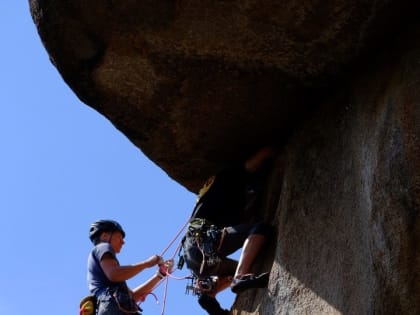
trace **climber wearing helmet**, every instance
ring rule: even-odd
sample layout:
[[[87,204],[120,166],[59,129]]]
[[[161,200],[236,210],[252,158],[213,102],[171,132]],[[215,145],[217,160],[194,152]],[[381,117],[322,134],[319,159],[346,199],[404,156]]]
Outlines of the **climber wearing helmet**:
[[[251,270],[252,265],[272,231],[272,226],[254,218],[255,214],[247,212],[252,209],[250,200],[255,199],[258,188],[258,180],[261,181],[264,174],[263,167],[267,165],[267,161],[273,157],[274,151],[272,147],[265,147],[243,163],[226,168],[208,180],[200,191],[190,221],[187,232],[183,240],[183,259],[195,278],[199,305],[211,315],[221,315],[230,314],[228,310],[222,309],[216,298],[216,294],[230,286],[232,292],[239,293],[252,288],[262,288],[267,286],[269,278],[269,273],[253,274]],[[239,261],[227,257],[242,247],[242,251]]]
[[[143,300],[146,294],[150,293],[160,280],[164,278],[171,271],[173,264],[172,260],[165,261],[158,255],[154,255],[143,261],[130,265],[121,266],[116,256],[121,250],[124,243],[125,232],[118,222],[111,220],[99,220],[91,224],[89,234],[89,238],[95,246],[88,256],[88,266],[87,277],[88,287],[91,293],[96,296],[97,304],[97,315],[116,315],[141,314],[141,309],[136,303]],[[126,281],[146,269],[154,266],[159,266],[157,272],[152,277],[142,284],[132,290],[128,288]]]

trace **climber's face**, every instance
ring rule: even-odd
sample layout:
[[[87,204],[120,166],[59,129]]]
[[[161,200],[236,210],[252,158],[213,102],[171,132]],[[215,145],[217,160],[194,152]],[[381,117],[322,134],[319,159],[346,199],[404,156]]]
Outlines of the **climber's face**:
[[[103,232],[101,236],[101,241],[109,243],[113,249],[115,253],[119,253],[121,251],[122,247],[125,243],[124,238],[121,232],[117,231],[113,231],[115,232]]]
[[[115,231],[112,235],[110,242],[111,245],[115,252],[115,253],[119,253],[121,251],[122,247],[125,243],[123,236],[119,231]]]

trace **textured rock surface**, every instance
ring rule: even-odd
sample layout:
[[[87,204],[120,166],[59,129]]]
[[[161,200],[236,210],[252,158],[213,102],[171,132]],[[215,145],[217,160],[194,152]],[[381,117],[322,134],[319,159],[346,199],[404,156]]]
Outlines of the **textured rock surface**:
[[[279,174],[280,165],[272,172],[264,212],[268,220],[275,222],[278,229],[276,244],[270,245],[271,251],[261,269],[272,268],[268,292],[261,290],[244,294],[237,299],[234,314],[418,314],[420,310],[420,140],[420,94],[418,89],[420,82],[420,44],[417,49],[409,52],[398,62],[386,62],[387,70],[378,69],[339,89],[303,127],[291,140],[284,150],[285,169],[283,178]]]
[[[232,0],[226,1],[200,0],[191,1],[147,0],[104,1],[66,0],[30,0],[32,14],[42,40],[53,62],[65,80],[81,100],[103,114],[152,160],[176,180],[191,190],[196,190],[203,180],[223,163],[243,157],[262,143],[260,139],[273,140],[282,143],[296,126],[301,114],[315,108],[317,104],[308,87],[326,84],[333,78],[340,75],[368,49],[382,47],[393,38],[409,8],[404,1],[367,0],[305,1]]]
[[[205,178],[226,162],[243,158],[252,150],[268,142],[275,142],[284,148],[270,176],[261,215],[277,225],[278,233],[257,268],[272,270],[268,290],[250,291],[239,296],[232,310],[234,314],[420,314],[420,308],[420,161],[420,105],[420,23],[418,5],[413,1],[315,1],[203,1],[134,1],[30,0],[31,12],[42,40],[55,66],[80,99],[103,114],[151,159],[181,184],[194,191]]]

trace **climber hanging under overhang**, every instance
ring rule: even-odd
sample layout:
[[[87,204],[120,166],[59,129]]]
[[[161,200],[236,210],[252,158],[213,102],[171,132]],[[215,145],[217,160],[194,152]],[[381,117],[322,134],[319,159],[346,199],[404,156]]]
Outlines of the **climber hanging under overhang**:
[[[244,163],[238,166],[228,167],[209,179],[200,191],[192,214],[190,218],[164,251],[160,255],[152,256],[149,260],[162,257],[181,234],[187,226],[187,231],[181,243],[169,260],[161,264],[156,275],[157,279],[150,279],[148,283],[142,286],[142,294],[135,299],[140,302],[157,287],[163,279],[167,282],[170,277],[180,280],[188,278],[192,280],[193,284],[189,286],[198,297],[199,304],[211,315],[220,315],[229,314],[228,310],[222,309],[216,298],[216,294],[230,286],[233,293],[239,293],[252,288],[263,288],[267,286],[269,278],[269,273],[265,272],[258,274],[251,273],[251,268],[253,263],[272,230],[271,226],[256,219],[252,210],[255,203],[268,162],[274,156],[274,151],[270,146],[262,149]],[[97,237],[103,237],[107,244],[116,231],[123,238],[125,234],[119,224],[111,220],[101,220],[92,224],[90,237],[94,244],[99,244]],[[99,295],[93,290],[94,294],[83,299],[80,304],[80,315],[90,315],[99,312]],[[182,269],[184,260],[193,275],[179,278],[171,275],[173,260],[182,245],[178,268]],[[242,246],[242,251],[239,261],[227,257]],[[133,303],[133,313],[139,313],[140,308]],[[166,286],[163,302],[162,315],[165,310]],[[126,309],[121,310],[121,306],[118,302],[116,312],[126,311]],[[120,241],[118,247],[122,246],[124,241]]]
[[[236,294],[252,288],[263,288],[267,286],[269,278],[269,272],[255,274],[251,272],[251,268],[272,230],[271,226],[255,218],[254,214],[249,211],[258,190],[258,181],[261,177],[262,171],[274,154],[274,149],[270,147],[264,147],[242,164],[226,168],[208,180],[200,191],[187,230],[182,243],[182,256],[178,267],[182,267],[183,259],[192,274],[192,283],[190,287],[198,296],[198,303],[211,315],[220,315],[229,314],[228,310],[222,309],[216,298],[216,294],[229,287]],[[242,247],[242,251],[238,261],[227,257]]]

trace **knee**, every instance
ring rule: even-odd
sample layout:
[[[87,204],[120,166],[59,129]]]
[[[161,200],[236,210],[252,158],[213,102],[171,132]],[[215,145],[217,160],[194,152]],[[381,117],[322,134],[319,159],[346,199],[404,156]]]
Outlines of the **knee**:
[[[273,227],[270,225],[266,223],[262,222],[259,222],[255,224],[250,233],[250,235],[252,235],[256,234],[266,236],[267,238],[270,237],[273,231]]]

